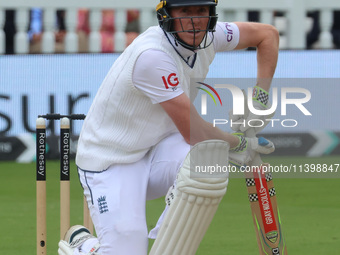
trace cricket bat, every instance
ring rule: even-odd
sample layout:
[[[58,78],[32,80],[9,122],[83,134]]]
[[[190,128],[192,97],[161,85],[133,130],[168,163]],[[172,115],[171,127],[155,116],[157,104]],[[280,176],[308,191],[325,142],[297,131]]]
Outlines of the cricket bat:
[[[269,165],[263,163],[259,154],[257,154],[251,163],[250,168],[254,171],[246,171],[245,174],[246,182],[251,209],[260,255],[287,255],[286,243],[282,231],[280,214],[277,206],[276,193],[273,183],[273,179],[271,173],[267,171],[269,169]],[[255,137],[255,130],[251,128],[246,131],[246,137]]]

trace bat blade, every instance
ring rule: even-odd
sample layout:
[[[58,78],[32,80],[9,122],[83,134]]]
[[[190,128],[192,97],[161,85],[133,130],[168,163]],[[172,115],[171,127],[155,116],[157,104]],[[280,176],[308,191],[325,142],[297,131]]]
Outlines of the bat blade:
[[[261,166],[252,172],[246,172],[246,183],[248,191],[248,196],[250,203],[257,239],[260,255],[287,255],[287,250],[285,240],[283,236],[281,225],[281,221],[277,205],[276,196],[276,191],[273,184],[273,179],[271,173],[263,171]],[[265,169],[269,169],[269,165],[265,165]]]

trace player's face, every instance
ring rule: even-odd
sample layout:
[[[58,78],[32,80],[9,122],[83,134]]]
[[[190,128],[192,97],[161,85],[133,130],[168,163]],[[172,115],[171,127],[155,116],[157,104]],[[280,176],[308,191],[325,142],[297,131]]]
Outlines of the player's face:
[[[186,31],[184,32],[178,32],[177,34],[179,38],[187,44],[192,45],[196,47],[200,44],[203,39],[204,38],[209,21],[209,6],[189,6],[187,7],[180,7],[172,8],[170,12],[172,18],[176,18],[173,24],[173,31]]]

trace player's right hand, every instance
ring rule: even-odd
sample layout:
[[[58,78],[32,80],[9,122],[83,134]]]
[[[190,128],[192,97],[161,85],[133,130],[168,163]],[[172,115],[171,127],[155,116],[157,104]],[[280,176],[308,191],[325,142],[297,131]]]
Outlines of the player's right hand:
[[[239,144],[235,147],[230,150],[229,153],[229,161],[230,163],[239,167],[246,165],[253,160],[255,156],[257,153],[264,154],[269,154],[273,152],[274,152],[275,148],[274,144],[269,140],[262,137],[259,138],[255,137],[251,138],[245,137],[243,133],[236,133],[232,135],[236,135],[240,140]]]
[[[269,114],[263,115],[257,115],[249,111],[249,107],[247,97],[244,90],[243,91],[244,95],[245,113],[244,115],[234,115],[233,110],[229,112],[229,118],[232,124],[233,123],[231,127],[233,131],[245,133],[249,129],[254,129],[256,134],[262,131],[269,123],[275,114],[275,111]],[[253,90],[253,95],[252,104],[254,108],[259,111],[263,111],[271,109],[271,103],[267,100],[269,100],[269,93],[257,86],[255,86]]]

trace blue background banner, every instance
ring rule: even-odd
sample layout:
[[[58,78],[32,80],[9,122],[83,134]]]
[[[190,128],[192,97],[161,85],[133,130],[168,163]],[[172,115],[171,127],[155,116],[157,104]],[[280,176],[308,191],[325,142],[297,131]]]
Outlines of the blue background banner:
[[[79,54],[71,55],[6,55],[0,57],[0,135],[15,136],[20,134],[33,132],[35,128],[35,122],[37,115],[53,111],[57,113],[67,114],[71,113],[82,113],[86,114],[97,91],[108,70],[119,55],[115,54]],[[320,51],[315,50],[311,51],[281,51],[275,78],[340,78],[340,51]],[[298,129],[294,129],[293,132],[305,132],[316,129],[324,129],[326,125],[331,130],[339,131],[338,118],[334,116],[338,116],[340,87],[335,85],[329,86],[321,82],[317,82],[310,87],[305,83],[305,88],[311,89],[312,97],[308,107],[312,109],[319,109],[318,116],[324,118],[318,122],[318,117],[314,118],[313,126],[310,122],[302,123]],[[256,51],[238,51],[236,52],[218,53],[211,67],[207,78],[256,78]],[[82,122],[77,122],[73,127],[74,134],[79,134]],[[58,126],[56,126],[52,133],[58,133]]]

